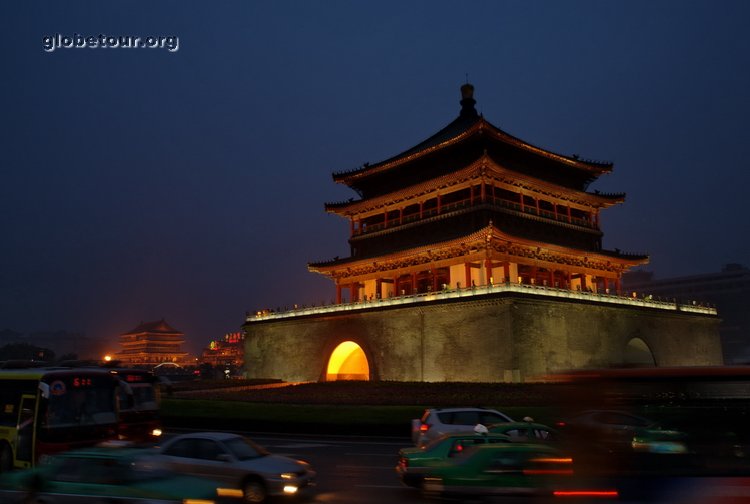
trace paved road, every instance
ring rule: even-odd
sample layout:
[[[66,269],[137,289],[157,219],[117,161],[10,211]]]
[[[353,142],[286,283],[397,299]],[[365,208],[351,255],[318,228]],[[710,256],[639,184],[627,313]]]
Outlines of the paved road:
[[[328,437],[320,436],[292,437],[273,435],[249,434],[251,438],[274,453],[295,457],[310,462],[318,473],[318,488],[314,502],[324,503],[359,504],[407,503],[426,502],[419,494],[401,485],[394,470],[398,449],[410,444],[410,438],[378,438]]]
[[[316,495],[309,503],[348,504],[404,504],[411,503],[436,504],[435,500],[426,498],[415,491],[401,485],[394,470],[398,449],[411,444],[410,438],[385,438],[343,437],[308,435],[297,436],[259,433],[243,433],[274,453],[294,457],[310,462],[318,473],[318,485]],[[620,504],[750,504],[750,478],[669,478],[647,479],[640,478],[627,481],[618,481],[624,497],[616,501]],[[513,504],[520,502],[531,504],[530,499],[512,500],[497,498],[487,501],[491,503]],[[649,497],[627,498],[634,493]],[[557,499],[568,504],[573,504],[567,499]]]

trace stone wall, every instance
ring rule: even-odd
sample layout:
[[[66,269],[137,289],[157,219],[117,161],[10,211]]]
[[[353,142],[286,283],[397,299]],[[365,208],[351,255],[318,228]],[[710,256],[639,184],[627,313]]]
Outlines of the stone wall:
[[[650,347],[658,366],[693,365],[714,365],[722,363],[718,317],[655,309],[513,295],[499,295],[485,298],[346,312],[325,315],[249,322],[244,327],[247,334],[245,365],[249,378],[277,378],[287,381],[315,381],[324,379],[330,355],[339,343],[350,340],[359,344],[366,354],[372,379],[399,381],[468,381],[475,382],[530,381],[554,371],[622,365],[626,346],[631,339],[640,338]]]

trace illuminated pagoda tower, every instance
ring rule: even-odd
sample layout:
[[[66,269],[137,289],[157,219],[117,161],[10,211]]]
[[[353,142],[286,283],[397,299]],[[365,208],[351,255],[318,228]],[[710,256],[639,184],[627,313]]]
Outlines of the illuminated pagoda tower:
[[[621,291],[622,274],[632,267],[647,263],[649,257],[602,248],[601,211],[624,201],[624,194],[606,194],[588,189],[599,177],[612,171],[612,164],[557,154],[522,141],[491,124],[476,112],[472,85],[462,87],[460,116],[428,139],[392,158],[333,175],[334,181],[352,188],[359,198],[324,205],[327,211],[350,220],[350,256],[308,264],[309,270],[332,279],[336,288],[336,304],[281,311],[258,310],[247,313],[245,321],[245,371],[248,378],[277,378],[285,381],[346,380],[517,382],[541,380],[560,370],[636,365],[666,366],[722,364],[717,312],[713,308],[625,295]]]
[[[181,350],[184,342],[184,334],[170,326],[165,320],[161,320],[152,322],[142,322],[135,328],[120,335],[120,343],[122,350],[115,357],[123,366],[152,366],[167,362],[182,364],[186,363],[188,353]]]
[[[605,194],[587,189],[600,175],[612,172],[612,164],[557,154],[531,145],[499,129],[477,113],[471,84],[463,84],[460,116],[427,140],[392,158],[351,171],[332,175],[335,181],[356,190],[359,199],[325,205],[327,211],[349,219],[351,257],[308,265],[310,270],[330,277],[336,284],[336,300],[340,303],[347,291],[349,302],[492,284],[516,283],[604,293],[619,293],[622,273],[632,266],[647,263],[648,257],[602,249],[601,210],[624,201],[624,194]]]

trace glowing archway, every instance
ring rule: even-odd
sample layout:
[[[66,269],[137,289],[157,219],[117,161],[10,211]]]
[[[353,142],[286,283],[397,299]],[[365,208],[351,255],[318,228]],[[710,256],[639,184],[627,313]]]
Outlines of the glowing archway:
[[[345,341],[338,345],[331,354],[328,365],[326,375],[326,381],[347,380],[370,380],[370,375],[368,362],[364,352],[358,344],[352,341]]]
[[[625,347],[624,356],[624,364],[646,367],[652,367],[656,366],[656,362],[652,352],[644,340],[636,337],[631,339]]]

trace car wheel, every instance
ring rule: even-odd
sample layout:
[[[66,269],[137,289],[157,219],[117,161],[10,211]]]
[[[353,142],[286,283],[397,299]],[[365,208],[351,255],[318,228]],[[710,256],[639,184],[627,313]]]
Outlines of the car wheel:
[[[256,479],[252,479],[245,482],[243,489],[243,502],[248,503],[262,503],[266,501],[267,494],[265,486],[262,481]]]
[[[4,473],[10,471],[12,468],[12,460],[13,458],[11,448],[7,444],[3,443],[0,449],[0,473]]]

